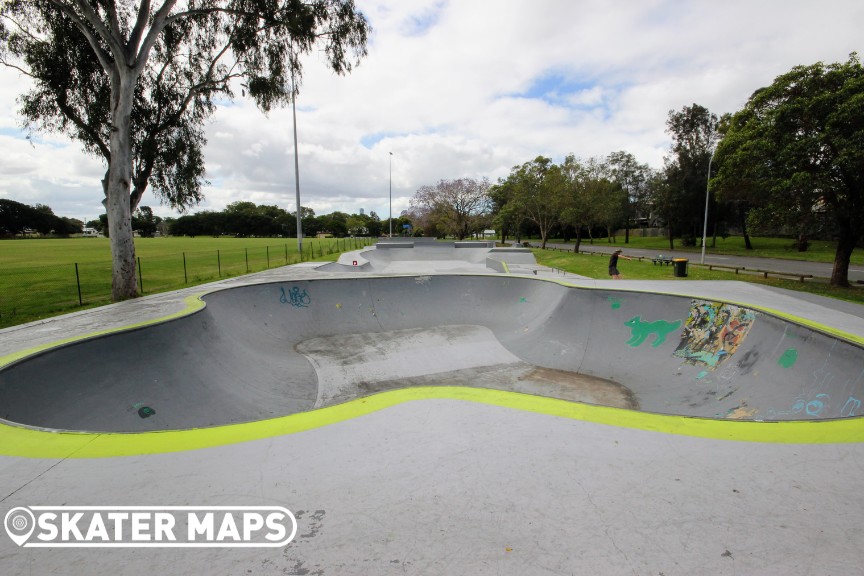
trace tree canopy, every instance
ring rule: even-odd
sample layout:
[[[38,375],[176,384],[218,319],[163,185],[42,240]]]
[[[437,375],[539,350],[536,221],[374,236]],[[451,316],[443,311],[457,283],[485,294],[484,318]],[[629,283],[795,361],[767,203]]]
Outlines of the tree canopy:
[[[719,138],[718,117],[703,106],[695,103],[678,111],[669,110],[667,122],[667,132],[672,138],[670,153],[665,159],[664,172],[666,184],[656,190],[662,195],[656,201],[657,207],[662,207],[661,216],[665,220],[671,249],[676,232],[684,236],[687,243],[694,243],[702,227],[704,216],[703,206],[708,179],[708,169],[715,146]]]
[[[732,195],[742,189],[758,192],[757,216],[764,222],[793,226],[806,232],[807,223],[826,217],[838,240],[831,280],[833,285],[848,286],[848,271],[851,255],[857,243],[864,239],[864,177],[864,71],[857,55],[853,53],[845,63],[824,64],[820,62],[809,66],[797,66],[787,73],[777,77],[771,85],[757,90],[742,109],[731,117],[725,136],[717,151],[719,171],[712,184],[722,195]]]
[[[28,230],[33,230],[42,234],[52,233],[63,236],[82,231],[79,223],[69,218],[57,217],[49,206],[39,204],[32,206],[7,199],[0,199],[0,237],[25,233]]]
[[[110,227],[113,265],[113,294],[115,301],[137,295],[131,215],[149,184],[162,201],[182,209],[200,201],[204,166],[202,151],[205,141],[203,125],[214,109],[213,97],[232,98],[238,85],[265,111],[291,101],[303,75],[299,56],[320,47],[328,65],[337,73],[347,72],[366,53],[367,21],[350,0],[174,0],[127,2],[112,0],[7,0],[0,9],[0,59],[31,77],[35,88],[22,98],[22,114],[31,128],[63,132],[80,142],[86,151],[104,157],[107,167],[103,188]]]
[[[490,185],[488,179],[461,178],[454,180],[441,180],[434,186],[423,186],[418,189],[411,201],[411,209],[427,223],[447,234],[452,234],[461,240],[473,233],[483,230],[488,224],[492,204],[488,192]]]

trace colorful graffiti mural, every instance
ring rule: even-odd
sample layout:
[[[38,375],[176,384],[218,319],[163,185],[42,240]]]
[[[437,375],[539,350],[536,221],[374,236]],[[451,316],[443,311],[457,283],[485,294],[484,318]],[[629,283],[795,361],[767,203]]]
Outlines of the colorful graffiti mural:
[[[753,311],[730,304],[693,300],[689,315],[682,332],[680,344],[673,355],[685,359],[685,362],[698,366],[702,365],[715,369],[735,352],[743,342],[750,330],[756,317]]]

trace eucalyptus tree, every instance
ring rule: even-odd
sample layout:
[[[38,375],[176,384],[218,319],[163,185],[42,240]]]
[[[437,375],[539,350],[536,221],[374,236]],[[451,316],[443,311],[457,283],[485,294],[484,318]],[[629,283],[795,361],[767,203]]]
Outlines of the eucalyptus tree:
[[[102,156],[107,166],[103,189],[111,233],[114,300],[137,296],[134,242],[132,238],[131,216],[149,183],[164,202],[181,209],[200,201],[203,172],[204,122],[214,111],[214,99],[232,99],[239,84],[264,112],[290,101],[303,74],[299,56],[320,47],[327,63],[336,73],[347,73],[366,52],[368,22],[351,0],[142,0],[6,0],[0,9],[0,60],[30,77],[34,88],[22,97],[22,113],[31,128],[62,132],[79,141],[87,152]]]
[[[541,239],[541,247],[545,248],[550,232],[561,220],[562,213],[568,202],[567,188],[560,167],[554,164],[550,158],[539,156],[533,160],[513,168],[509,177],[513,188],[512,209],[526,220],[535,224],[539,228]]]
[[[719,171],[712,184],[723,193],[737,188],[758,189],[761,197],[757,213],[760,218],[778,225],[797,226],[810,220],[827,219],[837,242],[831,281],[833,285],[848,286],[848,272],[852,251],[864,238],[864,144],[864,68],[854,52],[847,62],[798,66],[776,78],[772,84],[756,91],[741,110],[733,115],[717,153]]]
[[[648,209],[648,183],[652,171],[649,165],[638,162],[633,154],[625,151],[618,151],[609,154],[606,158],[606,163],[609,167],[610,177],[626,194],[621,211],[625,226],[625,243],[629,243],[630,227],[633,218]]]
[[[678,232],[693,241],[701,228],[704,212],[703,207],[708,178],[708,169],[719,135],[718,128],[719,118],[703,106],[695,103],[691,106],[684,106],[680,111],[670,110],[667,121],[667,131],[672,137],[670,152],[665,159],[664,172],[668,181],[668,187],[662,187],[666,198],[652,199],[653,203],[663,205],[662,215],[666,221],[671,249],[674,235]]]

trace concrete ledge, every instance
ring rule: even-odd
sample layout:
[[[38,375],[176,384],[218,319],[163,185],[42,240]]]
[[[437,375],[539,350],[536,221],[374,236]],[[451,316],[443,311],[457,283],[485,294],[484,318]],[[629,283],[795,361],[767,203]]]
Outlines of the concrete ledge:
[[[494,242],[480,241],[458,241],[454,243],[454,247],[457,248],[484,248],[482,249],[494,248]]]
[[[378,242],[375,246],[376,249],[407,248],[414,248],[414,242]]]

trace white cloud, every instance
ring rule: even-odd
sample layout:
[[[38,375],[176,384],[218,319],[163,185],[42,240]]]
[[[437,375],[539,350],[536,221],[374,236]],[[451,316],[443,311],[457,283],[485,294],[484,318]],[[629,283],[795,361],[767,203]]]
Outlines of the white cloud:
[[[659,167],[670,142],[664,128],[668,111],[697,102],[719,114],[739,109],[752,92],[797,64],[844,61],[850,52],[862,49],[858,24],[864,20],[864,4],[851,0],[818,3],[807,0],[733,0],[721,3],[702,0],[561,1],[469,0],[357,0],[373,27],[368,56],[349,76],[340,77],[327,70],[319,53],[307,56],[297,112],[302,202],[318,212],[372,210],[387,216],[392,158],[393,213],[406,209],[416,189],[444,178],[506,176],[511,167],[542,154],[558,159],[571,152],[581,156],[604,155],[616,150],[629,150],[640,160]],[[237,199],[294,208],[294,150],[290,107],[264,116],[247,99],[217,110],[208,128],[207,167],[210,182],[202,209],[219,209]],[[32,147],[17,129],[15,97],[28,86],[16,71],[0,70],[0,197],[50,204],[61,215],[92,217],[100,208],[103,165],[63,138],[45,136]],[[148,193],[143,203],[155,206],[159,203]],[[172,212],[162,206],[156,212],[167,216]]]

